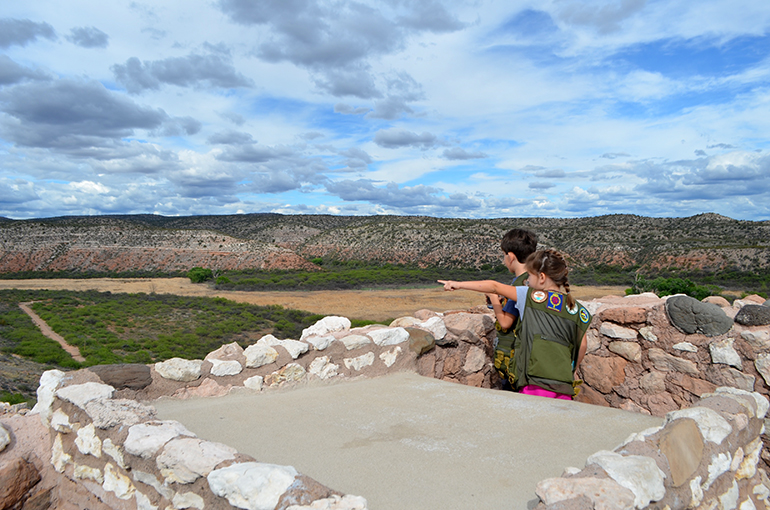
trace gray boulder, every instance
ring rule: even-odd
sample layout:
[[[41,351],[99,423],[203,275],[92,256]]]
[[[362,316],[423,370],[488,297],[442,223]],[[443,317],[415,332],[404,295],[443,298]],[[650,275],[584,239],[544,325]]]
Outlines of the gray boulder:
[[[112,386],[116,389],[120,389],[127,388],[135,390],[142,389],[152,383],[151,371],[149,366],[141,364],[122,364],[118,365],[98,365],[89,367],[89,370],[97,374],[104,383]]]
[[[700,333],[710,337],[718,336],[726,333],[732,328],[733,322],[718,305],[710,303],[704,303],[689,296],[677,295],[666,299],[665,310],[672,325],[685,334],[693,334]]]
[[[770,307],[762,305],[751,304],[743,306],[735,316],[735,322],[745,326],[761,326],[770,324]]]
[[[770,307],[770,299],[766,300],[763,304],[763,306]]]
[[[406,327],[406,330],[409,334],[409,347],[419,356],[433,349],[437,343],[434,337],[430,332],[417,328]]]

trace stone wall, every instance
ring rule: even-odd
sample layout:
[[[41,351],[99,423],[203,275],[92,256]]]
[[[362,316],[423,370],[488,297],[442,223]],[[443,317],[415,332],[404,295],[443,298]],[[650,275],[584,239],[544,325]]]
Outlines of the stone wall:
[[[493,317],[484,308],[440,314],[425,310],[396,320],[391,325],[351,329],[349,319],[329,316],[303,332],[300,340],[279,340],[269,335],[245,349],[234,343],[221,347],[201,360],[174,359],[152,365],[101,366],[69,373],[49,371],[41,379],[34,419],[42,418],[49,436],[46,462],[33,463],[42,478],[16,501],[55,497],[49,488],[74,483],[82,497],[97,500],[89,508],[280,508],[365,509],[363,497],[340,494],[284,466],[265,465],[224,445],[200,440],[177,422],[158,422],[148,402],[165,395],[180,398],[223,395],[231,391],[268,391],[285,386],[356,377],[373,377],[401,369],[467,385],[492,388],[501,384],[490,362],[495,332]],[[762,324],[764,308],[755,297],[733,305],[715,298],[704,304],[681,296],[665,299],[646,295],[627,297],[609,297],[584,303],[595,316],[588,333],[588,352],[578,372],[585,381],[579,401],[668,417],[664,429],[644,432],[612,452],[597,452],[583,470],[571,469],[565,478],[541,482],[537,492],[546,508],[685,508],[729,508],[734,499],[742,510],[759,507],[765,499],[764,471],[755,469],[762,454],[762,421],[767,409],[766,358],[770,356],[770,328]],[[19,444],[20,428],[11,426],[8,444],[0,447],[0,474],[25,471],[18,462],[13,469],[2,466]],[[632,506],[602,502],[590,495],[610,491],[624,502],[633,494]],[[642,487],[624,482],[644,474]],[[580,506],[561,507],[563,500]]]
[[[24,428],[16,421],[0,427],[0,480],[20,490],[0,494],[0,509],[32,501],[64,509],[63,494],[51,492],[51,487],[75,486],[66,496],[77,495],[72,508],[155,509],[211,508],[364,510],[368,504],[363,497],[338,493],[295,471],[293,467],[264,464],[225,445],[199,439],[177,421],[158,421],[149,402],[164,395],[179,398],[223,395],[231,391],[268,391],[287,386],[341,378],[374,377],[395,370],[426,371],[455,381],[480,385],[490,382],[491,367],[488,360],[493,324],[489,316],[459,312],[447,316],[425,311],[397,320],[391,327],[377,326],[351,329],[348,318],[328,316],[304,331],[300,340],[280,340],[268,334],[245,350],[235,343],[222,346],[202,360],[173,359],[153,365],[98,366],[69,373],[54,370],[44,373],[38,389],[38,405],[25,417],[45,426],[48,435],[39,442],[48,444],[41,453],[20,452],[23,446],[17,439]],[[461,355],[465,357],[458,368],[450,368]]]
[[[634,434],[613,451],[599,451],[588,458],[584,469],[568,468],[562,477],[542,480],[535,489],[541,501],[536,510],[572,509],[577,510],[606,509],[689,509],[752,510],[768,508],[769,484],[766,474],[758,466],[762,443],[760,436],[764,429],[764,419],[768,409],[767,399],[757,393],[731,388],[718,388],[715,393],[707,394],[694,406],[668,413],[663,426]]]

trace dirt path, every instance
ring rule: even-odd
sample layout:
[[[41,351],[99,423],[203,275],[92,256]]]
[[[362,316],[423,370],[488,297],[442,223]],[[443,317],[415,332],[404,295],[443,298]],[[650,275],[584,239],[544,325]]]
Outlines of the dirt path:
[[[385,320],[413,314],[417,310],[428,309],[440,312],[451,310],[464,310],[484,303],[483,295],[467,291],[445,292],[437,283],[436,288],[339,291],[267,292],[220,291],[203,284],[192,284],[188,278],[153,278],[121,279],[100,278],[96,279],[77,279],[0,280],[0,289],[41,289],[81,291],[90,290],[120,293],[152,293],[191,296],[220,297],[239,302],[261,305],[279,305],[286,308],[302,310],[325,315],[341,315],[352,319]],[[624,287],[583,287],[573,286],[573,293],[579,299],[587,300],[611,294],[624,295]]]
[[[29,305],[34,302],[28,302],[26,303],[19,303],[19,307],[27,314],[28,314],[35,324],[41,331],[43,335],[58,342],[65,351],[75,360],[79,362],[85,362],[85,358],[81,355],[78,347],[68,344],[64,338],[51,329],[49,325],[32,310]]]

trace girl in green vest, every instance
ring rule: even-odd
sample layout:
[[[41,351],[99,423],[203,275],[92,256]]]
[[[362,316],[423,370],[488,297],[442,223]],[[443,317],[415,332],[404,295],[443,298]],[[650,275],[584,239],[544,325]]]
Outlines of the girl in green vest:
[[[512,387],[519,392],[562,399],[571,399],[579,382],[574,380],[574,373],[585,354],[586,346],[585,336],[592,316],[570,293],[566,260],[557,250],[537,250],[526,259],[525,265],[529,274],[526,286],[511,286],[491,280],[462,282],[439,280],[447,291],[462,290],[499,294],[515,302],[520,318],[514,331],[515,337],[510,355],[508,374]]]

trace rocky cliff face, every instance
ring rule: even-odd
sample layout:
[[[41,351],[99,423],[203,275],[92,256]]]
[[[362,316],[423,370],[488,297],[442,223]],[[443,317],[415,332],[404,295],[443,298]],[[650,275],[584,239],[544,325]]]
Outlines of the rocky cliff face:
[[[650,218],[628,215],[570,219],[520,218],[480,220],[388,216],[346,217],[342,216],[254,214],[170,218],[150,215],[52,218],[44,220],[0,221],[0,272],[73,270],[78,271],[185,271],[196,265],[216,269],[294,269],[315,267],[307,260],[316,257],[445,266],[477,266],[500,263],[499,239],[510,227],[528,228],[538,233],[542,245],[566,252],[575,266],[613,265],[623,267],[638,266],[656,270],[672,267],[694,270],[763,270],[770,267],[770,222],[739,221],[713,214],[705,214],[687,218]]]

